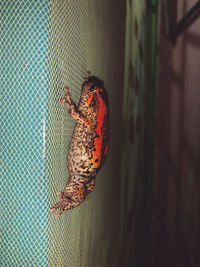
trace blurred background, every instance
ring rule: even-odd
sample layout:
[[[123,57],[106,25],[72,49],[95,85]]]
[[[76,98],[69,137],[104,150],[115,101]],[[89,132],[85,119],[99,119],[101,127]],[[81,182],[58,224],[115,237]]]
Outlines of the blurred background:
[[[200,52],[200,1],[190,0],[106,0],[102,1],[98,0],[0,0],[0,52],[1,58],[0,71],[2,105],[1,110],[1,145],[2,155],[1,204],[0,228],[1,234],[0,265],[4,266],[119,267],[141,267],[145,266],[160,267],[195,267],[200,266],[200,139]],[[66,212],[58,219],[53,214],[49,214],[49,209],[58,199],[56,192],[63,189],[68,178],[68,171],[66,167],[66,157],[75,123],[69,116],[65,106],[59,104],[59,99],[64,96],[64,87],[69,86],[74,102],[78,104],[81,92],[81,84],[88,69],[103,80],[109,96],[110,124],[110,147],[108,159],[96,177],[96,188],[81,205],[74,209]]]

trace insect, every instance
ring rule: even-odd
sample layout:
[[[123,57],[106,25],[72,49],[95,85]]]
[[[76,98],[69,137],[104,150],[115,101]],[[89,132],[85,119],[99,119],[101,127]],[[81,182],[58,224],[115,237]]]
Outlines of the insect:
[[[69,173],[69,177],[64,190],[62,191],[58,191],[58,195],[60,199],[54,206],[49,209],[51,213],[59,209],[58,213],[55,215],[58,217],[65,211],[76,207],[83,202],[88,194],[94,190],[95,186],[95,178],[97,173],[104,163],[108,153],[109,145],[109,125],[108,102],[108,98],[103,81],[87,72],[88,77],[86,77],[82,86],[81,97],[77,108],[71,98],[69,88],[65,88],[65,98],[60,99],[60,103],[65,103],[69,109],[69,113],[76,122],[67,157],[67,166]]]

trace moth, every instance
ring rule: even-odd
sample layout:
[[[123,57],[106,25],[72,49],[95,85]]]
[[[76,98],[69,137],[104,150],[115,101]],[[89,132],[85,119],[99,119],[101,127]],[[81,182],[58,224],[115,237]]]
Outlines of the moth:
[[[58,209],[59,210],[56,216],[58,217],[65,211],[76,207],[84,201],[88,194],[94,190],[95,186],[95,178],[98,172],[103,165],[107,156],[109,148],[109,125],[108,102],[108,98],[106,90],[105,90],[103,81],[87,72],[87,76],[84,80],[82,87],[81,95],[78,107],[76,106],[71,97],[70,92],[68,87],[65,88],[65,98],[60,99],[60,102],[65,104],[67,107],[71,116],[76,122],[74,130],[69,147],[67,158],[67,165],[69,176],[65,189],[62,191],[58,191],[58,195],[60,199],[54,206],[50,208],[50,212],[52,213]]]

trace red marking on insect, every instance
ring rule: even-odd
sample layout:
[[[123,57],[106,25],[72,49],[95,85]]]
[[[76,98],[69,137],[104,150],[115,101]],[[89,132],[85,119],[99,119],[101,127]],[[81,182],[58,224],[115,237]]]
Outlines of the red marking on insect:
[[[104,117],[105,117],[107,113],[107,109],[105,104],[100,94],[99,93],[102,89],[97,88],[96,90],[96,94],[98,98],[99,107],[98,108],[97,120],[98,124],[96,130],[97,137],[94,140],[95,151],[92,152],[93,154],[91,161],[92,162],[94,167],[97,168],[98,168],[101,162],[100,161],[102,153],[102,149],[103,139],[101,131],[104,121]]]
[[[88,99],[88,106],[89,106],[93,98],[93,91]]]
[[[95,182],[94,178],[91,182],[91,186],[94,186]]]
[[[109,142],[107,142],[104,152],[104,156],[106,156],[108,154],[109,146]]]
[[[85,189],[81,189],[83,190],[79,190],[77,193],[78,197],[82,199],[83,197],[84,199]]]

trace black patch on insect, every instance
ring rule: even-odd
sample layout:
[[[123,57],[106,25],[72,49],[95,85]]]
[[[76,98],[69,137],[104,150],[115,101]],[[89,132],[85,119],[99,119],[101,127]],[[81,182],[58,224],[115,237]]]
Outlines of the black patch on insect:
[[[90,89],[92,91],[96,90],[98,88],[103,89],[99,91],[101,92],[99,92],[105,103],[108,109],[108,97],[107,90],[105,89],[103,80],[102,80],[95,76],[92,76],[90,77],[84,82],[83,86],[84,88],[84,85],[88,83],[92,83],[93,84]]]

